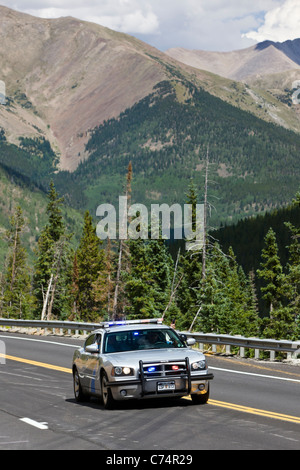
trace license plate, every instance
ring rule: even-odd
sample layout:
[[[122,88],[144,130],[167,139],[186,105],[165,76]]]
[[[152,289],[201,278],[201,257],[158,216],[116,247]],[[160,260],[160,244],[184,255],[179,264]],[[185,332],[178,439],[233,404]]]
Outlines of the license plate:
[[[175,390],[175,382],[162,382],[157,384],[157,388],[158,392],[161,391]]]

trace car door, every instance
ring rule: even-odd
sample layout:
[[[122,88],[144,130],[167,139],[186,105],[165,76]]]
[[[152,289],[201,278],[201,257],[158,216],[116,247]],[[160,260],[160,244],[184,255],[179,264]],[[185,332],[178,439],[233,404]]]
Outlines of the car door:
[[[85,374],[86,378],[86,386],[89,392],[93,394],[98,393],[100,389],[99,368],[99,354],[101,350],[102,342],[102,334],[96,333],[93,338],[89,338],[89,341],[85,348],[86,364]],[[86,350],[86,347],[95,345],[98,345],[98,352],[90,352]]]
[[[94,333],[90,335],[89,335],[84,344],[82,354],[81,352],[80,361],[80,377],[82,386],[89,391],[90,387],[90,381],[91,369],[92,365],[91,363],[93,360],[93,354],[90,353],[87,349],[87,348],[95,343],[96,338]]]

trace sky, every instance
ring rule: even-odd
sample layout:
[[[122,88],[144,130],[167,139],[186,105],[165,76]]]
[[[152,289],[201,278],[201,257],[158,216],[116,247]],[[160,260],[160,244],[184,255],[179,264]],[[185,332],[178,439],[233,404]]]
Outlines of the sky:
[[[72,16],[79,19],[101,24],[114,30],[130,34],[163,51],[173,47],[179,47],[215,51],[227,51],[245,48],[262,41],[269,40],[282,42],[286,40],[300,38],[300,0],[0,0],[0,4],[22,12],[45,18],[57,18],[63,16]]]

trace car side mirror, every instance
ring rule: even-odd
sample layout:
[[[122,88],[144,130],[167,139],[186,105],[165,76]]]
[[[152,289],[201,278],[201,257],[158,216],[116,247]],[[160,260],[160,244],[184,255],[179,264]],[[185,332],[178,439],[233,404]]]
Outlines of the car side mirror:
[[[187,345],[190,346],[194,345],[196,342],[195,338],[188,338],[186,342]]]
[[[99,353],[99,345],[96,343],[89,345],[85,347],[86,352],[93,354]]]

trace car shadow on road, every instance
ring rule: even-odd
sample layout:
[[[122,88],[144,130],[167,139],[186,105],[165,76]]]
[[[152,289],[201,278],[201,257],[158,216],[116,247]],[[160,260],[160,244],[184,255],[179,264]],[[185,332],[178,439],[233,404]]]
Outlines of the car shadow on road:
[[[186,398],[170,397],[172,398],[160,398],[135,400],[121,401],[116,401],[113,409],[108,411],[123,410],[154,409],[161,408],[163,409],[173,407],[184,407],[193,406],[192,401]],[[102,400],[92,397],[86,401],[82,402],[78,402],[73,398],[68,398],[64,401],[83,407],[87,407],[92,409],[96,409],[106,411],[101,401]]]

